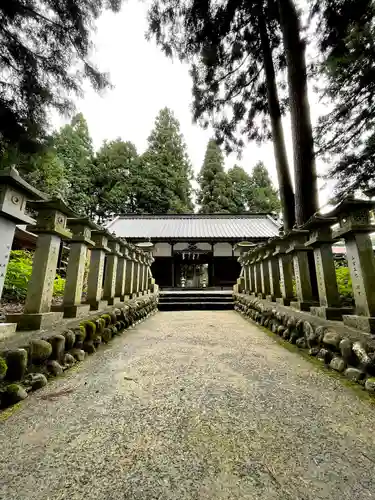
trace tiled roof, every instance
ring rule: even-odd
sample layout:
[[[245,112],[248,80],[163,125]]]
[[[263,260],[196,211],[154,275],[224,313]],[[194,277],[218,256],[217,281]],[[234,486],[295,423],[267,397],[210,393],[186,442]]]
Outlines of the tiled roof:
[[[181,215],[120,215],[107,225],[107,229],[120,237],[128,239],[149,239],[153,240],[170,239],[190,240],[205,239],[230,239],[234,240],[257,239],[265,239],[279,235],[279,224],[267,214],[247,214],[241,215],[219,214],[207,215],[193,214]]]

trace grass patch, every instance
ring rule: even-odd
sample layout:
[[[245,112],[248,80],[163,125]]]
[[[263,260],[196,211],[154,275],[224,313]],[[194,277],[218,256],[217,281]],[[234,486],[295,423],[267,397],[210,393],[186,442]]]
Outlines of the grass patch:
[[[0,411],[0,422],[6,421],[9,418],[16,412],[21,408],[21,402],[19,402],[5,409]]]

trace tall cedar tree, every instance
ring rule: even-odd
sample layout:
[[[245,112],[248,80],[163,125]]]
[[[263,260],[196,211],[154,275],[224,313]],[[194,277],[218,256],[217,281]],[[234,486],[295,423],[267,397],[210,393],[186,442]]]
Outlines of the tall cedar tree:
[[[233,150],[241,151],[244,145],[243,140],[238,138],[244,135],[250,140],[273,139],[280,195],[282,201],[284,225],[287,230],[294,226],[295,216],[294,197],[286,152],[281,116],[286,104],[285,99],[281,102],[278,95],[275,72],[285,65],[283,54],[280,48],[281,34],[278,23],[278,8],[275,0],[261,0],[253,2],[246,0],[230,0],[219,5],[213,1],[202,2],[198,0],[173,1],[155,0],[149,14],[149,35],[155,35],[157,41],[169,56],[175,53],[181,58],[192,62],[194,118],[207,127],[211,123],[215,130],[216,140],[220,143],[224,142],[227,153]]]
[[[93,166],[91,174],[91,184],[90,215],[101,223],[114,216],[123,213],[136,211],[135,202],[136,204],[134,187],[138,173],[138,158],[135,146],[130,142],[125,142],[119,139],[113,141],[105,142],[97,153],[93,161]]]
[[[268,171],[262,162],[258,162],[253,169],[251,177],[250,189],[248,195],[248,210],[251,212],[264,212],[269,213],[276,212],[280,212],[280,200],[269,176]]]
[[[67,201],[73,210],[80,214],[91,215],[90,207],[92,202],[92,187],[93,151],[92,140],[88,128],[87,123],[83,115],[80,113],[73,117],[70,124],[66,125],[53,134],[52,138],[54,150],[58,158],[64,166],[65,173],[65,177],[68,183]]]
[[[224,158],[220,148],[213,138],[208,143],[203,164],[198,176],[199,189],[197,195],[197,202],[200,206],[199,212],[204,214],[230,212],[230,181],[227,174],[224,169]]]
[[[71,95],[80,93],[83,78],[87,77],[96,89],[100,90],[108,85],[108,77],[98,71],[88,58],[92,47],[90,36],[94,22],[106,7],[118,12],[122,0],[70,0],[69,2],[45,0],[7,0],[0,3],[0,144],[17,145],[24,153],[34,150],[39,138],[43,135],[47,125],[46,111],[49,106],[64,112],[72,109]]]
[[[178,120],[174,116],[170,109],[164,108],[159,113],[155,121],[155,126],[148,139],[148,148],[141,158],[139,167],[140,171],[139,180],[136,187],[137,207],[138,212],[153,213],[178,213],[191,212],[193,208],[191,197],[192,187],[191,189],[192,170]]]
[[[320,71],[325,83],[323,94],[334,105],[330,112],[321,118],[317,129],[318,143],[321,153],[334,160],[334,165],[328,176],[338,181],[335,192],[337,202],[350,192],[374,186],[375,170],[375,135],[374,131],[375,121],[375,69],[373,63],[375,59],[375,8],[373,0],[313,0],[312,5],[312,13],[317,19],[317,36],[323,58]]]

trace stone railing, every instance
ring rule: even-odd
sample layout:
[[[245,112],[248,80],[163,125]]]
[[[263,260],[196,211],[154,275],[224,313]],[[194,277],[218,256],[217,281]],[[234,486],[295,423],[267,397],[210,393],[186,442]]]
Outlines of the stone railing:
[[[6,322],[0,323],[0,339],[9,336],[16,330],[31,330],[44,329],[59,322],[64,318],[82,318],[89,314],[89,311],[100,311],[109,306],[118,304],[130,299],[157,292],[157,287],[151,273],[152,254],[117,237],[88,219],[79,217],[60,199],[48,199],[46,195],[33,188],[21,178],[16,170],[13,168],[0,174],[0,298],[2,293],[11,248],[17,224],[27,224],[27,230],[37,236],[36,248],[34,253],[32,273],[28,286],[26,301],[23,313],[7,315]],[[70,247],[63,301],[61,306],[52,307],[53,286],[57,268],[61,242],[66,242]],[[85,267],[88,251],[90,256],[86,299],[82,303]],[[36,220],[25,213],[35,214]]]
[[[375,260],[370,233],[375,232],[375,225],[371,224],[370,214],[374,207],[375,203],[348,197],[327,215],[316,214],[305,225],[282,236],[271,239],[265,244],[255,246],[249,251],[242,249],[239,261],[243,267],[234,289],[235,308],[290,342],[309,349],[309,353],[316,356],[336,370],[348,372],[348,378],[363,382],[371,392],[375,392],[375,289]],[[340,300],[333,255],[332,246],[336,240],[344,240],[353,291],[353,308],[343,306]]]

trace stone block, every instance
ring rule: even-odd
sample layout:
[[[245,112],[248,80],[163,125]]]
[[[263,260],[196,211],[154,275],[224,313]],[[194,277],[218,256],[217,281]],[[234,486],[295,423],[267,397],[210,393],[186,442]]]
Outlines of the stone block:
[[[35,339],[30,342],[30,355],[32,363],[36,363],[37,364],[42,363],[48,359],[52,355],[53,348],[51,344],[45,340],[41,339]]]
[[[46,312],[48,313],[22,314],[15,314],[7,315],[7,320],[14,323],[17,323],[17,330],[31,330],[46,329],[55,325],[61,321],[63,317],[63,312]]]
[[[327,328],[325,331],[323,338],[323,343],[330,348],[337,350],[339,349],[340,341],[341,343],[342,337],[335,330]]]
[[[343,321],[346,326],[357,329],[363,331],[367,333],[375,333],[375,317],[371,317],[355,315],[343,315]]]
[[[47,362],[47,369],[50,374],[54,376],[57,376],[62,375],[63,372],[63,368],[58,361],[54,360],[51,360]]]
[[[47,385],[47,379],[45,375],[41,373],[29,373],[25,379],[25,386],[26,384],[28,390],[36,390],[41,388]]]
[[[372,377],[372,378],[367,379],[365,383],[365,389],[369,392],[373,394],[375,394],[375,378]]]
[[[343,315],[347,315],[352,313],[354,309],[350,308],[328,307],[320,306],[316,307],[314,306],[310,308],[311,314],[324,319],[331,320],[338,320],[338,321],[342,320]]]
[[[318,305],[318,302],[312,301],[291,301],[290,303],[290,307],[302,311],[307,311],[309,312],[311,307],[314,307]]]
[[[281,297],[282,298],[276,298],[276,303],[281,304],[279,305],[289,306],[291,303],[291,299],[289,299]]]
[[[267,295],[266,298],[267,301],[273,302],[277,301],[277,298],[275,296],[271,295]]]
[[[329,366],[334,370],[340,372],[340,373],[344,371],[346,367],[346,363],[345,362],[342,358],[338,357],[334,357],[331,361]]]
[[[121,304],[121,302],[122,302],[120,297],[112,297],[114,298],[109,298],[108,301],[108,305],[112,306],[113,305]]]
[[[25,375],[27,367],[28,358],[28,354],[26,349],[19,348],[10,350],[5,353],[5,357],[7,365],[6,379],[11,381],[22,380]]]
[[[16,332],[17,324],[15,323],[9,322],[11,323],[0,323],[0,341],[9,337],[10,337]]]
[[[88,314],[90,310],[90,304],[80,304],[78,305],[64,306],[63,310],[64,316],[64,318],[77,318],[86,317]]]
[[[360,370],[356,368],[350,367],[345,370],[344,375],[350,380],[354,382],[358,382],[364,378],[365,377],[365,373],[361,370]]]
[[[90,303],[90,311],[98,311],[106,309],[108,306],[108,301],[106,300],[100,300],[98,301],[94,301]]]

